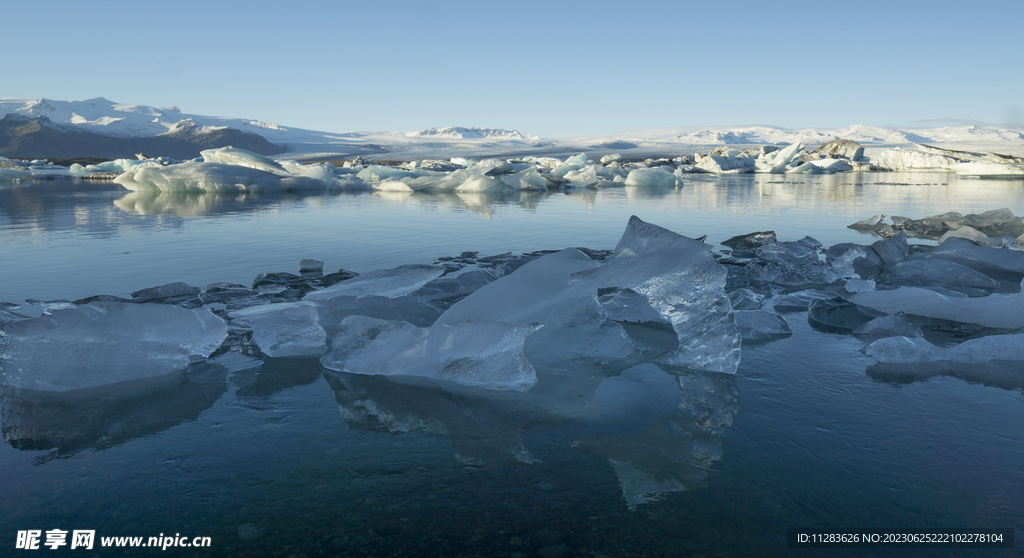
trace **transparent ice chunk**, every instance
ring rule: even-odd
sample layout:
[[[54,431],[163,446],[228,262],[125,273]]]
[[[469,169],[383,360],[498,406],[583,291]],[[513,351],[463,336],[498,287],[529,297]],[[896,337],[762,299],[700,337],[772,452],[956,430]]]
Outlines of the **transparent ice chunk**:
[[[95,302],[79,306],[67,305],[36,318],[3,323],[0,330],[0,383],[20,388],[55,391],[64,391],[163,375],[184,368],[193,362],[205,359],[218,348],[228,335],[225,321],[203,308],[187,309],[172,305],[111,302]]]
[[[764,305],[764,295],[755,293],[749,289],[741,288],[730,292],[728,296],[733,310],[758,310]]]
[[[519,325],[540,323],[545,326],[542,334],[532,336],[527,340],[526,351],[531,359],[561,360],[579,357],[624,357],[632,352],[632,346],[622,329],[604,313],[598,300],[597,287],[569,282],[575,272],[597,268],[598,264],[575,248],[568,248],[559,252],[543,256],[520,267],[510,274],[484,286],[455,304],[438,319],[435,325],[454,326],[470,320],[481,322],[500,322]]]
[[[330,353],[320,359],[326,369],[356,374],[396,376],[418,376],[491,389],[526,391],[537,382],[535,370],[522,353],[527,336],[541,328],[540,324],[510,325],[505,323],[468,321],[455,326],[436,325],[428,328],[420,328],[406,322],[381,320],[364,316],[351,316],[344,319],[333,339]]]
[[[310,292],[302,299],[308,301],[320,301],[342,296],[353,296],[357,297],[372,296],[380,296],[392,299],[412,293],[430,281],[438,277],[444,273],[444,268],[432,265],[404,265],[392,269],[372,271],[322,289]]]
[[[742,310],[733,312],[733,317],[744,341],[767,341],[792,336],[792,330],[785,318],[778,314],[764,310]]]
[[[679,339],[679,348],[669,359],[672,364],[692,367],[704,370],[734,373],[739,362],[741,336],[730,316],[731,304],[724,290],[727,272],[711,255],[711,246],[641,220],[633,215],[612,255],[598,268],[577,273],[573,276],[574,284],[585,285],[594,290],[612,288],[629,289],[646,298],[649,306],[659,313],[664,321],[671,324]]]
[[[903,312],[897,312],[870,321],[856,328],[852,333],[859,338],[869,340],[875,340],[887,337],[899,337],[918,338],[923,337],[923,332],[917,325],[907,319]]]
[[[316,305],[311,302],[291,302],[254,306],[230,313],[236,325],[251,328],[253,333],[253,340],[264,354],[270,357],[318,356],[326,352],[326,338],[324,330],[318,323],[318,314]]]
[[[828,332],[834,332],[849,333],[877,317],[884,315],[869,308],[863,308],[840,297],[835,297],[828,299],[820,299],[812,301],[808,308],[808,321],[811,325]]]

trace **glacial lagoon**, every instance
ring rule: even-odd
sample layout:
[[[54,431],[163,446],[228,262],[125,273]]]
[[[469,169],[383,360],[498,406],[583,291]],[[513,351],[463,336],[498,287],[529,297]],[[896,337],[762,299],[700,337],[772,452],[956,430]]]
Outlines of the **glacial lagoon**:
[[[581,361],[572,366],[537,366],[537,384],[524,394],[327,371],[316,358],[264,358],[233,351],[180,372],[113,390],[85,390],[72,399],[5,392],[2,405],[3,531],[95,529],[98,536],[210,536],[211,549],[170,549],[186,555],[289,556],[772,556],[786,554],[787,527],[885,529],[1024,528],[1024,366],[1017,364],[906,366],[882,364],[862,352],[864,340],[809,325],[806,311],[784,312],[793,335],[768,342],[744,343],[736,375],[641,362]],[[680,189],[613,188],[505,194],[129,192],[112,183],[52,180],[0,186],[0,302],[73,300],[101,294],[125,297],[140,289],[180,281],[200,287],[220,281],[248,285],[262,272],[297,272],[301,258],[322,260],[325,273],[343,269],[361,273],[404,265],[456,262],[465,251],[480,257],[582,247],[600,251],[614,248],[631,216],[713,245],[739,234],[772,230],[782,242],[812,236],[826,247],[845,242],[869,244],[880,239],[846,226],[879,213],[917,218],[953,211],[967,214],[1002,208],[1024,215],[1024,180],[971,179],[946,173],[856,173],[832,175],[686,175]],[[957,555],[1012,556],[1016,550],[960,550]],[[845,552],[886,557],[901,551],[860,549]],[[806,555],[833,555],[827,550],[801,550]]]

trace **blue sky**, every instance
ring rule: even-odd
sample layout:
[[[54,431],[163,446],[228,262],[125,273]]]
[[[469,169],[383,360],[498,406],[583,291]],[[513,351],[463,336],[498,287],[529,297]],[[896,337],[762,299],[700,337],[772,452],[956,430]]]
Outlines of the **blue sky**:
[[[185,113],[251,118],[305,128],[334,131],[411,130],[450,125],[507,128],[543,136],[582,135],[658,127],[762,124],[786,127],[840,127],[856,124],[903,126],[915,121],[948,118],[997,123],[1024,122],[1024,42],[1020,35],[1024,4],[1021,0],[971,3],[782,1],[619,2],[413,2],[380,0],[355,2],[305,1],[242,4],[211,2],[3,2],[4,31],[0,36],[0,49],[7,54],[0,75],[0,96],[78,100],[101,96],[118,102],[179,107]]]

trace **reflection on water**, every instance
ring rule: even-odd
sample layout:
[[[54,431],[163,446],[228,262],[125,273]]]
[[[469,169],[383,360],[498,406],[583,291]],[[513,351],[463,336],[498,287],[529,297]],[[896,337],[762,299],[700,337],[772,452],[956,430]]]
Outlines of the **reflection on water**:
[[[438,257],[467,251],[494,254],[583,246],[600,249],[612,248],[630,214],[694,238],[706,235],[711,243],[756,230],[775,230],[781,240],[794,240],[810,234],[826,245],[867,240],[845,225],[882,213],[918,217],[953,211],[966,213],[1005,207],[1024,215],[1024,182],[1017,180],[979,180],[947,174],[856,173],[814,176],[746,175],[686,175],[681,189],[618,188],[497,194],[404,192],[308,193],[126,192],[118,184],[65,181],[38,181],[0,188],[0,242],[4,243],[6,265],[0,269],[1,300],[82,298],[101,293],[122,296],[141,288],[179,280],[198,286],[220,281],[248,284],[259,272],[293,271],[301,257],[324,261],[328,269],[345,268],[360,272],[412,263],[429,263]]]
[[[310,196],[287,192],[271,194],[256,192],[249,193],[210,191],[137,191],[129,193],[114,201],[115,206],[127,212],[143,215],[162,215],[182,217],[208,216],[259,210],[266,207],[292,203]]]
[[[875,366],[856,338],[814,330],[799,311],[787,315],[794,335],[771,343],[745,347],[737,375],[707,374],[647,364],[625,368],[588,360],[538,372],[539,383],[527,393],[499,393],[386,378],[325,372],[316,360],[216,357],[211,365],[152,380],[64,394],[2,393],[0,530],[98,528],[98,535],[153,535],[168,531],[215,537],[209,556],[783,556],[786,527],[937,527],[976,525],[1024,529],[1024,416],[1022,371],[1012,364]],[[362,272],[477,250],[484,255],[578,246],[600,249],[613,247],[631,213],[691,237],[709,234],[709,243],[757,230],[775,230],[783,241],[811,235],[826,244],[870,241],[845,225],[881,213],[918,217],[955,210],[966,213],[1005,207],[1024,215],[1022,181],[980,181],[945,175],[852,174],[814,177],[754,176],[691,176],[680,190],[654,192],[620,189],[514,195],[285,194],[252,196],[130,195],[114,185],[35,183],[0,189],[0,300],[79,298],[102,293],[119,295],[178,280],[201,286],[218,280],[249,284],[259,272],[297,271],[299,258],[323,259],[327,271],[344,268]]]
[[[527,393],[490,391],[435,383],[422,380],[325,372],[344,420],[354,429],[394,434],[425,433],[445,436],[451,441],[457,461],[472,466],[504,466],[537,462],[523,440],[529,430],[571,423],[578,425],[569,444],[577,450],[606,458],[614,469],[630,510],[663,494],[702,487],[713,464],[722,459],[721,440],[738,409],[738,387],[734,375],[683,370],[670,374],[653,364],[638,365],[623,371],[582,362],[569,373],[538,370],[539,385]]]
[[[904,364],[896,364],[876,363],[868,367],[866,372],[874,380],[897,386],[930,379],[935,377],[946,376],[960,379],[967,382],[1013,391],[1024,391],[1024,362],[994,361],[968,364],[946,361]]]
[[[227,369],[216,365],[201,364],[168,375],[63,392],[38,391],[0,386],[0,410],[2,414],[2,431],[5,442],[18,449],[31,451],[52,450],[49,454],[35,459],[39,463],[55,458],[67,458],[85,449],[101,450],[125,443],[138,437],[156,434],[184,422],[194,420],[226,391]]]

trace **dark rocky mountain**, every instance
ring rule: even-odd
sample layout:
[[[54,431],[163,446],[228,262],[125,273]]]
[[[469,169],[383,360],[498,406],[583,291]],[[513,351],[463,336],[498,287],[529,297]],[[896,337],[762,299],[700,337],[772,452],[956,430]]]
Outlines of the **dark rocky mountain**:
[[[131,138],[110,136],[53,124],[47,117],[31,118],[8,113],[0,122],[0,156],[37,159],[93,157],[110,159],[121,158],[134,158],[136,153],[143,153],[151,157],[164,156],[176,159],[190,159],[200,156],[200,151],[229,145],[264,155],[282,154],[286,149],[270,142],[258,135],[232,128],[227,128],[204,131],[190,120],[180,121],[175,128],[161,135]]]

